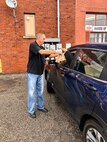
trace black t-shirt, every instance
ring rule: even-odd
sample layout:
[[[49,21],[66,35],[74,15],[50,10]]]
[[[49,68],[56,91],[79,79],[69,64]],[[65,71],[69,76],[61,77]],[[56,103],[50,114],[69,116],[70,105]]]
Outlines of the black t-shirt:
[[[40,50],[45,48],[43,46],[39,46],[36,42],[34,42],[30,44],[29,51],[29,58],[27,66],[27,72],[30,73],[39,75],[43,74],[45,60],[45,56],[40,54],[39,51]]]

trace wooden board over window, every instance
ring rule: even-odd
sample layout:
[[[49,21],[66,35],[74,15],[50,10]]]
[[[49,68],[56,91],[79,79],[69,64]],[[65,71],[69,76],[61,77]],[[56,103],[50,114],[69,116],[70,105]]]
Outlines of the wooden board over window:
[[[24,14],[25,24],[25,36],[28,37],[34,37],[35,35],[35,14]]]

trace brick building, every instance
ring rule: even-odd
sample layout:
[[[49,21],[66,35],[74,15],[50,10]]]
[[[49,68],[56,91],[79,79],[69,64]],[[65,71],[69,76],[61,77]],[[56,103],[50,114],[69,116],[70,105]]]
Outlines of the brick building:
[[[26,67],[28,56],[28,51],[29,43],[35,40],[35,36],[37,32],[44,32],[47,37],[45,45],[55,45],[61,43],[64,48],[68,43],[72,45],[84,43],[89,42],[103,42],[103,43],[107,42],[107,0],[51,0],[27,0],[25,1],[21,0],[17,0],[17,7],[14,9],[7,5],[7,0],[1,0],[0,3],[0,73],[26,72]]]

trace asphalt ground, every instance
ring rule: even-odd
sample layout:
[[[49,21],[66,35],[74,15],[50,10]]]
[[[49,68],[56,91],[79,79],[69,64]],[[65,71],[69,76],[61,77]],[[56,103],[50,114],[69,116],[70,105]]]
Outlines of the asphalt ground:
[[[47,114],[39,111],[37,111],[37,118],[35,119],[30,118],[27,112],[27,85],[26,74],[9,74],[7,75],[0,75],[0,142],[83,142],[81,133],[79,129],[78,130],[78,126],[66,109],[62,103],[52,94],[48,94],[46,90],[46,81],[45,84],[44,96],[45,100],[45,107],[48,108],[49,112]]]

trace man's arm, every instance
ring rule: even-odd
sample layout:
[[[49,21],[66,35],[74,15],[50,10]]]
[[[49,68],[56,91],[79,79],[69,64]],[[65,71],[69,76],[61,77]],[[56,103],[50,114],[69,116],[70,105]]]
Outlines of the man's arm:
[[[41,49],[40,51],[39,49],[39,53],[43,55],[51,55],[51,54],[55,55],[58,54],[56,55],[62,54],[62,51],[56,50],[45,50]]]

